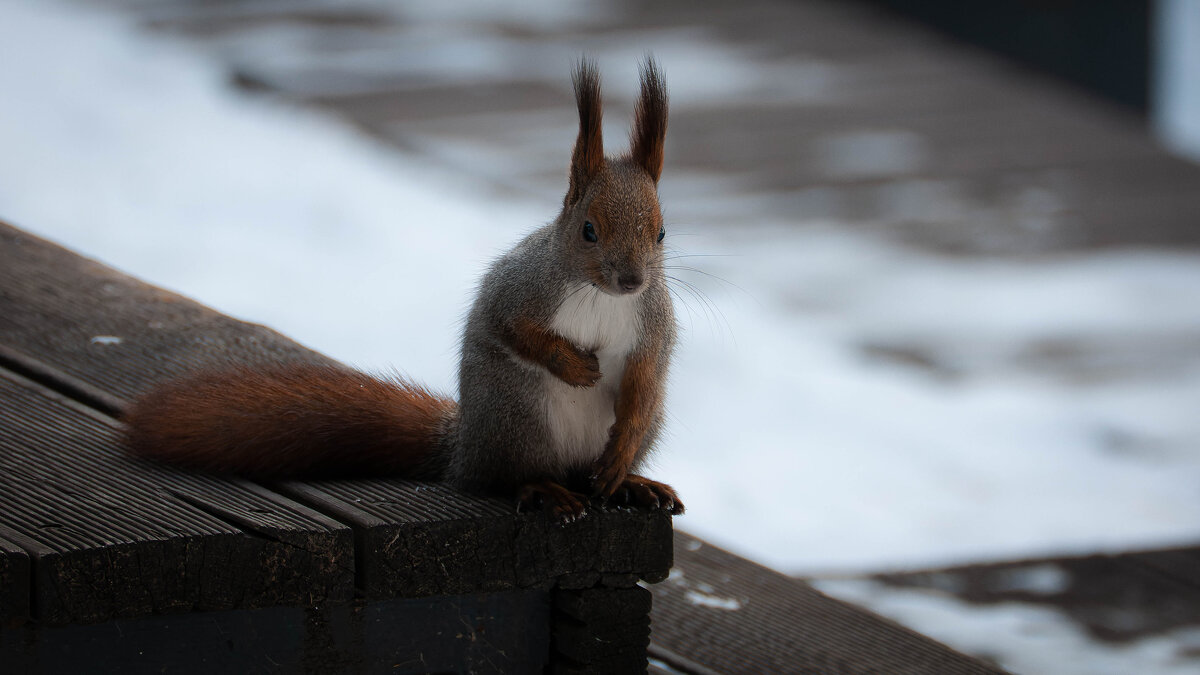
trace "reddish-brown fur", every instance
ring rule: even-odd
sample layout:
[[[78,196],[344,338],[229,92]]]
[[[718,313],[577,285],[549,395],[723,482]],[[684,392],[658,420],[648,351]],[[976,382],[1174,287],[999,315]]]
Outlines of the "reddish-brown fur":
[[[652,416],[658,402],[659,387],[655,377],[655,364],[649,354],[635,354],[628,359],[616,402],[616,419],[611,430],[607,446],[596,467],[597,480],[594,489],[596,493],[607,496],[612,494],[618,489],[632,465],[637,452],[652,421]]]
[[[442,435],[458,404],[399,379],[381,379],[339,367],[298,364],[272,367],[242,367],[204,372],[166,384],[139,399],[124,417],[129,448],[138,455],[208,471],[269,478],[389,475],[435,479],[440,477],[445,459],[437,449]]]
[[[663,393],[656,369],[657,365],[651,351],[632,355],[628,361],[616,403],[616,417],[606,449],[593,468],[595,477],[593,485],[594,494],[606,497],[622,494],[625,500],[649,507],[669,509],[673,513],[682,513],[684,507],[673,490],[667,485],[629,473],[639,449],[654,419],[654,412],[660,404]]]
[[[560,379],[574,386],[587,387],[595,385],[601,378],[597,356],[580,349],[563,337],[544,328],[528,318],[522,318],[517,320],[505,335],[505,341],[514,352],[523,358],[545,368]]]
[[[585,59],[579,65],[573,76],[573,80],[580,122],[580,130],[572,156],[569,186],[565,201],[568,205],[576,202],[583,194],[590,180],[595,177],[605,163],[602,138],[602,107],[599,75],[593,62]]]
[[[665,84],[661,73],[652,61],[647,60],[643,72],[641,92],[635,111],[635,119],[632,133],[631,156],[634,161],[645,169],[655,183],[659,181],[664,161],[664,141],[667,129],[667,112],[668,106]]]

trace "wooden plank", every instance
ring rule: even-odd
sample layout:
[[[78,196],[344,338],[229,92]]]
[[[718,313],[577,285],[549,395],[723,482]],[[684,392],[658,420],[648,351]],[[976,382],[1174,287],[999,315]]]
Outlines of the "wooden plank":
[[[1196,600],[1200,603],[1200,595],[1196,595],[1195,591],[1200,591],[1200,547],[1192,547],[1132,554],[1124,557],[1131,563],[1140,564],[1159,574],[1167,576],[1178,583],[1189,587]]]
[[[179,375],[205,363],[317,361],[332,361],[289,340],[267,327],[241,322],[178,295],[139,282],[115,270],[0,222],[0,342],[7,354],[24,354],[26,366],[37,361],[42,372],[56,374],[111,395],[113,406],[122,406],[153,382]]]
[[[719,549],[689,535],[676,532],[676,565],[667,581],[650,589],[653,594],[651,657],[686,671],[694,665],[709,672],[836,673],[943,674],[992,674],[1002,672],[877,615],[825,596],[806,584]]]
[[[31,608],[30,598],[32,583],[29,555],[17,544],[0,538],[0,628],[25,622],[29,619]]]
[[[272,486],[288,496],[313,506],[355,527],[358,533],[359,585],[367,597],[447,595],[521,588],[586,588],[599,584],[620,587],[632,586],[641,579],[653,582],[666,578],[672,562],[671,519],[662,512],[592,509],[587,517],[565,525],[541,513],[515,515],[510,501],[468,495],[445,485],[401,480],[363,481],[290,482]]]
[[[554,608],[558,619],[555,623],[552,643],[556,658],[555,673],[621,673],[644,672],[648,666],[646,649],[650,639],[650,622],[651,594],[642,587],[635,586],[627,588],[590,588],[556,593]]]
[[[969,565],[951,568],[882,574],[875,578],[891,586],[928,589],[940,593],[949,593],[972,604],[1020,603],[1029,606],[1049,607],[1071,618],[1080,629],[1103,641],[1124,642],[1149,639],[1200,624],[1200,548],[1188,548],[1068,557],[1033,559]]]
[[[446,673],[541,673],[550,652],[550,600],[547,593],[509,592],[451,598],[405,599],[300,607],[184,613],[116,620],[100,624],[26,627],[0,632],[0,670],[6,673],[48,674],[104,672],[123,673],[387,673],[403,674]]]
[[[21,546],[32,556],[32,618],[48,624],[84,623],[163,612],[347,601],[353,594],[353,554],[351,533],[346,527],[248,483],[180,473],[127,457],[120,448],[119,427],[114,421],[21,377],[0,370],[0,536]]]

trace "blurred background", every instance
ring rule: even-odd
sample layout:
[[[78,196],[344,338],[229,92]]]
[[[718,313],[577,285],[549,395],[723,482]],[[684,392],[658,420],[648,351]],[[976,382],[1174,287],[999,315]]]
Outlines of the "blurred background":
[[[666,73],[672,105],[662,192],[682,339],[671,379],[669,429],[649,473],[679,488],[689,510],[675,525],[1018,672],[1181,673],[1200,669],[1200,591],[1113,573],[1096,555],[1170,549],[1194,552],[1200,541],[1200,168],[1200,5],[1189,0],[1124,1],[750,0],[743,2],[396,2],[376,0],[0,0],[0,218],[370,371],[396,370],[452,393],[459,332],[477,280],[491,259],[558,212],[577,126],[568,73],[581,53],[597,58],[604,77],[607,149],[624,151],[637,83],[637,61],[651,51]]]

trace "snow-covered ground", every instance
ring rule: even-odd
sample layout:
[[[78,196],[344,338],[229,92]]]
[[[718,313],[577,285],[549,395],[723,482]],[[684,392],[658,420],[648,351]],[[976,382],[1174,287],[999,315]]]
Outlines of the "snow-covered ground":
[[[1129,250],[1019,260],[952,258],[905,248],[835,222],[724,222],[719,215],[667,229],[672,250],[707,257],[681,258],[678,275],[707,294],[702,301],[681,286],[683,339],[670,388],[671,424],[651,473],[677,486],[689,507],[679,526],[786,572],[840,573],[1023,556],[1196,542],[1200,524],[1200,257],[1192,253]],[[241,318],[270,325],[320,351],[369,370],[399,369],[439,389],[453,391],[458,329],[476,280],[492,257],[557,211],[554,201],[502,197],[360,135],[340,120],[231,91],[218,64],[178,42],[140,34],[123,18],[72,4],[0,0],[0,218]],[[686,90],[704,69],[664,63],[673,85]],[[906,366],[896,352],[936,356],[936,368]],[[1082,353],[1065,368],[1055,353]]]
[[[981,607],[966,604],[952,596],[929,591],[895,589],[867,580],[829,580],[816,583],[821,591],[864,606],[966,652],[1000,662],[1006,670],[1025,675],[1194,675],[1200,667],[1200,627],[1186,627],[1121,644],[1106,644],[1095,641],[1057,610],[1014,602]]]

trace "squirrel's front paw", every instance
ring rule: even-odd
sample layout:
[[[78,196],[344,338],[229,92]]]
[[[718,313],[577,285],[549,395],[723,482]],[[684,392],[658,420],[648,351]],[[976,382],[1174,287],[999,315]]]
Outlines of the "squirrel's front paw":
[[[619,489],[626,479],[627,470],[620,462],[611,462],[605,463],[602,458],[593,466],[592,481],[592,496],[606,498],[610,497]]]
[[[551,360],[550,369],[552,373],[565,382],[575,387],[591,387],[596,385],[602,376],[599,366],[598,359],[594,353],[577,350],[562,358]]]

